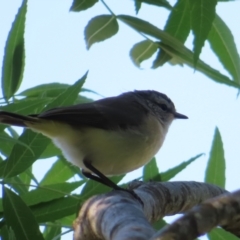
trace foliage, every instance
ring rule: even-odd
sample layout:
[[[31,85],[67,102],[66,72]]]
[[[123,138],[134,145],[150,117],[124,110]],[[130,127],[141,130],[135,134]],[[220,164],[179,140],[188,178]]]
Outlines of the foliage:
[[[0,175],[2,179],[3,191],[0,208],[0,215],[2,219],[0,223],[1,236],[3,240],[10,239],[60,239],[62,226],[71,230],[71,225],[80,206],[90,196],[108,191],[109,189],[97,183],[83,179],[80,170],[66,161],[59,150],[44,136],[25,130],[20,136],[10,127],[0,125],[0,150],[2,158],[0,162]],[[169,16],[163,30],[143,19],[127,15],[115,15],[104,1],[92,0],[74,0],[69,11],[81,12],[89,9],[102,2],[110,14],[105,15],[93,16],[85,28],[84,33],[87,49],[97,42],[104,41],[118,33],[120,21],[131,28],[143,37],[142,41],[135,44],[130,51],[130,57],[136,66],[140,67],[142,62],[148,59],[157,51],[157,55],[152,65],[154,69],[162,66],[167,62],[174,60],[181,64],[185,64],[207,75],[212,80],[239,89],[240,85],[240,59],[230,29],[216,13],[217,0],[178,0],[173,7],[167,0],[134,0],[136,14],[147,4],[157,7],[162,7],[169,11]],[[18,12],[7,37],[2,67],[2,90],[4,102],[0,110],[11,111],[22,114],[31,114],[59,106],[68,105],[89,101],[82,96],[83,91],[91,91],[82,87],[87,77],[87,73],[73,85],[54,83],[42,84],[17,94],[17,90],[22,82],[25,64],[24,33],[25,21],[27,10],[27,0],[24,0]],[[205,181],[224,187],[225,183],[225,160],[223,146],[220,131],[216,128],[206,172]],[[165,172],[160,172],[154,159],[143,168],[143,180],[168,181],[201,156],[200,154]],[[202,49],[206,40],[210,43],[212,50],[232,78],[224,75],[200,59]],[[46,173],[41,182],[37,182],[31,167],[34,162],[41,158],[43,162],[49,157],[55,157],[56,161]],[[184,44],[189,35],[192,30],[194,35],[194,45],[193,50],[188,49]],[[210,233],[210,240],[214,238],[220,231]],[[125,176],[112,178],[117,183]],[[44,232],[40,231],[38,226],[44,226]],[[73,182],[69,180],[74,178],[81,179]],[[228,234],[226,239],[234,239]],[[74,189],[78,189],[78,193],[73,193]],[[163,222],[154,224],[161,226]]]

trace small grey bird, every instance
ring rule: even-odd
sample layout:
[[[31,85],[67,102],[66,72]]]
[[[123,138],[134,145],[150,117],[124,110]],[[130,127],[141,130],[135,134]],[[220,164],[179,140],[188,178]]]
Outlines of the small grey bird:
[[[36,115],[23,116],[18,114],[2,111],[0,111],[0,123],[29,128],[34,131],[41,133],[51,139],[56,146],[61,149],[63,154],[67,160],[82,169],[84,175],[92,179],[119,190],[119,187],[106,177],[107,176],[124,174],[136,169],[148,163],[161,147],[165,138],[167,131],[174,118],[186,119],[186,116],[176,112],[173,102],[164,94],[154,91],[135,91],[124,93],[116,97],[111,97],[89,103],[51,109]]]

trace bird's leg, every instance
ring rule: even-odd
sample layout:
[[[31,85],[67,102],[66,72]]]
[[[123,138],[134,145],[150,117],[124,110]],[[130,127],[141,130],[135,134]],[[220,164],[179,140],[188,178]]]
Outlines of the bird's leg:
[[[97,176],[94,175],[89,172],[85,171],[87,170],[82,169],[81,171],[83,175],[87,178],[95,181],[105,185],[105,183],[103,183],[101,179]]]
[[[87,168],[92,171],[95,175],[92,174],[86,171],[82,170],[83,175],[88,178],[107,186],[114,189],[115,190],[120,190],[125,191],[131,194],[143,205],[144,205],[142,201],[138,196],[133,190],[125,189],[120,187],[103,174],[98,170],[90,163],[88,161],[84,160],[83,162],[86,168]]]
[[[95,175],[92,174],[83,170],[82,171],[83,175],[88,178],[103,184],[107,186],[116,190],[122,190],[122,188],[120,187],[103,174],[98,170],[90,163],[87,161],[83,161],[83,162],[86,167],[87,168],[92,171]]]

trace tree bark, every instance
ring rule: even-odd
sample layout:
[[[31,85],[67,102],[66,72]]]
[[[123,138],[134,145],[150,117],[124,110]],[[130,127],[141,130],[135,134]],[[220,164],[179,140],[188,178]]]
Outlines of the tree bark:
[[[172,224],[165,227],[150,239],[153,240],[168,240],[172,239],[177,240],[191,240],[208,232],[213,228],[217,226],[221,226],[226,230],[232,233],[238,237],[240,237],[240,191],[232,193],[223,195],[206,201],[202,204],[193,208],[193,209]]]
[[[90,239],[95,240],[99,239],[110,240],[130,240],[163,239],[160,235],[155,235],[156,231],[150,224],[165,216],[173,215],[179,213],[183,213],[206,200],[228,192],[218,187],[207,183],[189,182],[164,182],[166,183],[154,182],[145,183],[137,181],[133,181],[129,186],[138,196],[144,204],[143,206],[139,200],[129,193],[124,191],[113,191],[109,193],[92,197],[84,203],[74,224],[74,240],[88,240]],[[176,239],[168,237],[164,239]],[[164,228],[165,233],[168,231]]]

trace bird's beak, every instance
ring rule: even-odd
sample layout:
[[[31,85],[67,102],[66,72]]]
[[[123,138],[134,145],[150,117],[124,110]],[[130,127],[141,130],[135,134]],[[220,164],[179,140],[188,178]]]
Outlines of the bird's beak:
[[[188,119],[188,117],[182,114],[175,112],[174,115],[175,118],[182,119]]]

